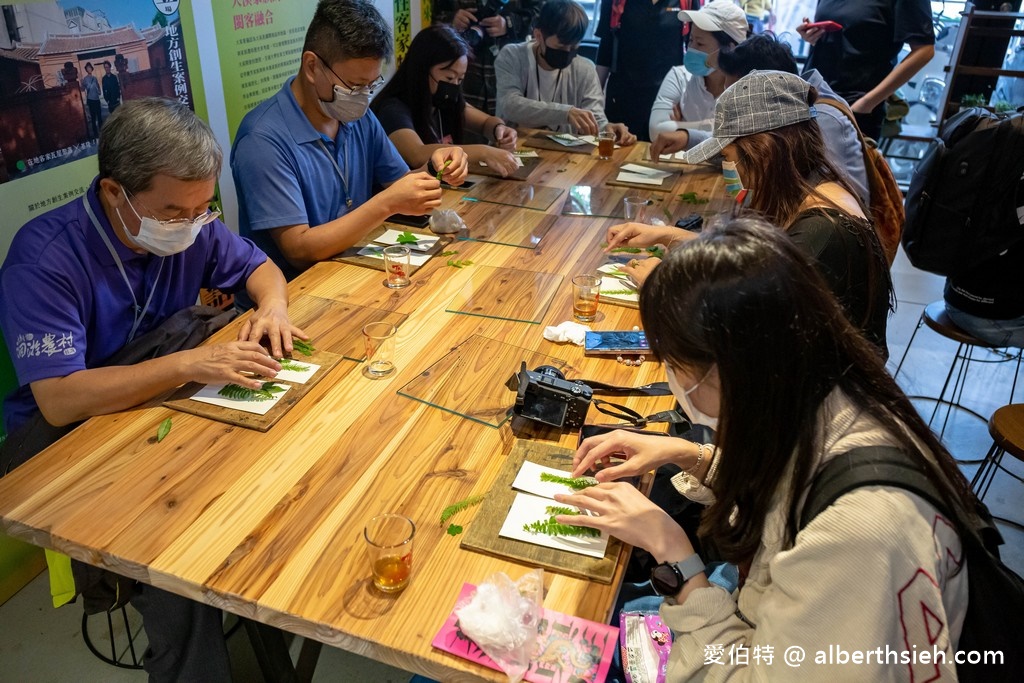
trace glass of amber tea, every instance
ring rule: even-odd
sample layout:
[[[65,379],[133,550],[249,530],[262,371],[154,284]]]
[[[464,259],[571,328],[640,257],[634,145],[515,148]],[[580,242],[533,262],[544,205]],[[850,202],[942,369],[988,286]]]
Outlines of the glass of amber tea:
[[[412,569],[412,555],[415,524],[407,517],[396,514],[384,514],[375,517],[366,525],[364,532],[374,585],[383,592],[394,593],[403,590],[408,584]]]
[[[600,275],[584,274],[572,278],[573,292],[573,313],[576,320],[582,322],[591,322],[595,320],[598,308],[601,279]]]

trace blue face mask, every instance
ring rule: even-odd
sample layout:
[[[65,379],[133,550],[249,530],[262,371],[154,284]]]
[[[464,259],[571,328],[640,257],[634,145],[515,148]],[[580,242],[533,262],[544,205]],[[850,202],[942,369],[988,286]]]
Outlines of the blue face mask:
[[[708,54],[700,51],[694,48],[688,48],[684,56],[684,60],[683,64],[684,68],[694,76],[703,77],[707,76],[716,70],[712,67],[707,65]]]
[[[723,161],[722,166],[723,176],[725,184],[725,190],[731,196],[736,197],[743,188],[743,185],[739,175],[736,162]]]

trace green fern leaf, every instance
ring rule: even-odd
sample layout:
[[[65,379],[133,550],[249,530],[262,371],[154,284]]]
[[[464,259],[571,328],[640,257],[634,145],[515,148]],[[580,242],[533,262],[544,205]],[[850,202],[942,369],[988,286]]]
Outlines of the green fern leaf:
[[[306,365],[301,364],[287,358],[281,358],[277,361],[281,364],[283,370],[299,372],[308,372],[310,368]]]
[[[542,534],[551,536],[574,537],[583,537],[596,538],[600,537],[600,531],[594,528],[563,524],[556,522],[553,516],[545,520],[532,522],[523,526],[524,531],[535,534]]]
[[[265,382],[260,389],[252,389],[235,384],[228,384],[218,391],[218,394],[230,399],[240,401],[245,401],[260,402],[272,399],[274,394],[284,392],[283,388],[276,385],[272,382]]]
[[[585,477],[573,478],[554,475],[547,472],[543,472],[539,475],[542,482],[555,483],[564,485],[574,490],[581,490],[596,485],[597,481],[593,478]]]
[[[311,356],[316,350],[311,341],[304,340],[293,338],[292,342],[294,350],[299,352],[306,356]]]
[[[440,520],[442,526],[453,516],[457,513],[476,505],[483,501],[485,495],[474,495],[457,502],[443,509]]]

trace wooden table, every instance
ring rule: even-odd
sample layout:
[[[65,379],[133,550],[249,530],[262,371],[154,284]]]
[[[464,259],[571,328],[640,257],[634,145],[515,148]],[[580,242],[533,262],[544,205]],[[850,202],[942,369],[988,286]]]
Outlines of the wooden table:
[[[543,326],[571,319],[571,275],[592,270],[606,259],[599,247],[612,220],[561,216],[537,249],[526,249],[479,242],[457,242],[458,256],[476,264],[566,275],[540,325],[448,313],[445,306],[466,284],[476,265],[456,270],[437,257],[413,275],[411,287],[395,291],[382,287],[382,272],[335,262],[320,263],[290,284],[291,299],[307,294],[409,314],[396,339],[397,376],[382,382],[363,378],[358,363],[343,361],[268,432],[262,433],[170,410],[156,401],[121,413],[95,418],[0,481],[0,520],[10,535],[285,630],[444,681],[504,680],[504,676],[431,648],[430,642],[451,609],[464,581],[478,583],[497,570],[516,578],[530,567],[462,549],[438,522],[442,507],[471,495],[486,492],[519,434],[575,448],[575,435],[483,425],[398,395],[395,391],[470,335],[478,334],[569,360],[584,376],[625,386],[662,380],[660,364],[649,362],[635,369],[609,359],[585,358],[581,348],[544,341]],[[384,512],[404,513],[417,523],[413,580],[404,592],[388,597],[373,590],[361,532],[367,519]],[[597,621],[608,619],[628,553],[624,553],[612,585],[603,585],[551,572],[545,573],[545,607]],[[547,151],[528,183],[564,189],[577,184],[602,185],[621,162],[642,160],[643,145],[617,150],[614,161]],[[721,175],[713,170],[687,168],[675,191],[721,197]],[[628,329],[640,322],[636,310],[603,304],[593,329]],[[465,192],[448,190],[444,201],[469,219],[495,205],[462,201]],[[623,403],[644,414],[669,407],[670,398],[624,398]],[[153,440],[159,423],[173,417],[173,429],[162,443]],[[239,320],[212,339],[225,340],[235,336]],[[565,194],[547,210],[558,215]],[[687,208],[708,211],[721,202]],[[462,513],[459,522],[471,524],[472,513]],[[591,421],[610,422],[592,410]]]

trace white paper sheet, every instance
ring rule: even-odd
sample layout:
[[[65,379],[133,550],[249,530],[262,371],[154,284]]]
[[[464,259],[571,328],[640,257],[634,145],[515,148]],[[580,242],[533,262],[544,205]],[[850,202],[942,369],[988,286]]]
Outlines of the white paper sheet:
[[[569,134],[564,133],[560,134],[551,134],[546,137],[564,146],[568,146],[568,147],[585,145],[589,143],[576,136]]]
[[[656,186],[662,186],[665,178],[655,178],[645,175],[623,171],[620,171],[616,177],[616,181]]]
[[[651,178],[667,178],[673,174],[670,172],[631,163],[627,163],[620,167],[620,171],[623,171],[640,175]]]
[[[359,250],[357,254],[363,256],[383,260],[383,254],[382,252],[384,247],[380,246],[369,245]],[[418,267],[426,263],[430,259],[430,255],[412,252],[410,254],[410,264]]]
[[[222,384],[205,386],[192,396],[191,400],[256,414],[263,415],[276,405],[289,389],[289,385],[284,383],[275,385],[284,390],[274,394],[272,398],[260,401],[235,400],[219,395],[219,391],[226,385]]]
[[[283,368],[273,379],[275,381],[281,381],[300,384],[303,384],[311,378],[320,367],[320,365],[302,362],[294,359],[283,359],[289,363],[302,368],[301,370],[291,370]]]
[[[435,245],[439,239],[438,237],[413,233],[417,238],[417,243],[403,244],[414,251],[427,251]],[[392,229],[388,229],[380,236],[373,240],[375,243],[389,246],[400,244],[399,237],[403,232]]]
[[[524,525],[546,520],[551,516],[546,510],[547,506],[560,505],[549,499],[518,492],[498,536],[522,541],[537,545],[566,551],[597,558],[603,558],[608,544],[608,536],[602,532],[601,537],[552,536],[540,533],[533,533],[524,529]]]
[[[555,494],[572,494],[574,490],[563,484],[541,481],[541,474],[546,473],[561,477],[571,477],[571,473],[564,470],[559,470],[541,465],[525,460],[512,484],[512,488],[546,498],[553,499]]]

